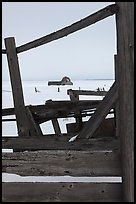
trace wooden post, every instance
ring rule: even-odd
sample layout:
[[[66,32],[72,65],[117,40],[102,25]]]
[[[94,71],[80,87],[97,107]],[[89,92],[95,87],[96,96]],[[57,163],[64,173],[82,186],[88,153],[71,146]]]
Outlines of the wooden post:
[[[83,128],[82,118],[81,113],[81,111],[77,111],[74,113],[78,115],[75,117],[75,118],[79,131]],[[71,88],[68,92],[68,93],[70,97],[71,101],[79,101],[79,95],[77,92],[76,95],[72,89]]]
[[[29,120],[26,113],[27,111],[25,107],[24,102],[22,86],[20,73],[18,59],[16,51],[15,39],[12,37],[10,38],[6,38],[5,41],[6,50],[10,76],[12,89],[13,94],[13,98],[15,110],[16,119],[17,121],[18,135],[21,136],[38,135],[37,130],[33,127],[32,121]]]
[[[31,111],[29,107],[26,107],[26,114],[30,124],[30,128],[29,135],[34,136],[42,136],[42,134],[43,136],[42,131],[39,124],[35,122],[34,118]]]
[[[94,133],[97,129],[103,120],[109,112],[113,107],[117,100],[117,92],[116,83],[114,82],[110,89],[107,93],[106,95],[94,113],[91,118],[87,121],[78,137],[83,138],[87,138],[92,137]]]
[[[116,15],[117,40],[117,50],[119,69],[120,69],[119,74],[118,86],[119,98],[119,134],[121,141],[121,148],[122,170],[123,191],[124,201],[127,202],[134,202],[134,2],[115,2],[118,7],[118,12]]]
[[[119,100],[117,100],[115,107],[114,113],[115,117],[116,131],[116,135],[118,138],[119,134]],[[117,59],[118,61],[117,55],[114,55],[114,59],[115,73],[115,79],[117,86],[117,95],[118,93],[118,85],[119,77],[118,79],[119,75],[119,68],[118,63]]]
[[[61,131],[58,120],[56,119],[58,118],[55,118],[51,120],[53,125],[54,129],[56,135],[61,135]]]
[[[73,101],[78,101],[79,99],[79,95],[78,94],[74,94],[74,91],[71,89],[70,88],[67,92],[67,93],[69,96],[72,102]]]

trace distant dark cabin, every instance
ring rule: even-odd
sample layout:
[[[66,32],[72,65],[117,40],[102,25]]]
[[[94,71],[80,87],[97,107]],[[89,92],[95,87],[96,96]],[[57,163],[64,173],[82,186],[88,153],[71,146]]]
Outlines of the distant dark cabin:
[[[71,82],[70,78],[66,76],[64,76],[61,81],[50,81],[49,80],[48,85],[73,85],[73,82]]]

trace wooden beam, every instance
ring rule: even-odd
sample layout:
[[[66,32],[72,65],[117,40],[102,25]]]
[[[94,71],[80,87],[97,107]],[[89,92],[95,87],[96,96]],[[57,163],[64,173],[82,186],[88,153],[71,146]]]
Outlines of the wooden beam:
[[[35,121],[34,123],[33,117],[28,107],[26,109],[24,102],[22,85],[21,81],[21,77],[19,68],[19,64],[17,55],[16,50],[15,39],[13,38],[6,38],[5,40],[5,44],[7,52],[7,57],[9,68],[11,82],[13,97],[14,104],[15,110],[16,119],[17,123],[18,133],[19,136],[35,136],[40,134],[41,136],[40,132],[36,126]],[[11,112],[11,109],[10,110]]]
[[[62,101],[46,101],[46,103],[42,105],[32,105],[26,106],[24,107],[29,107],[31,111],[33,114],[36,113],[47,112],[47,110],[65,109],[75,109],[76,106],[78,109],[82,109],[93,108],[97,107],[101,101],[102,100],[84,100],[76,101],[72,102],[68,100],[69,101],[64,101],[60,100]],[[13,115],[15,114],[15,112],[14,108],[4,108],[6,109],[2,109],[2,116]]]
[[[7,52],[7,58],[9,67],[9,71],[10,75],[12,89],[15,112],[17,123],[18,133],[20,136],[24,136],[29,135],[29,124],[28,119],[26,115],[26,111],[24,103],[23,92],[22,88],[21,77],[19,67],[18,59],[16,51],[15,39],[13,38],[6,38],[5,40],[5,44]]]
[[[61,131],[58,120],[59,119],[55,118],[51,120],[53,125],[54,131],[56,135],[61,135]]]
[[[76,125],[77,125],[79,130],[81,130],[83,126],[81,112],[80,110],[76,110],[75,112],[76,116],[75,115]],[[73,101],[79,101],[79,95],[73,92],[72,90],[73,89],[69,90],[70,91],[66,93],[69,93],[69,96],[71,100],[71,101],[75,102]]]
[[[42,151],[32,151],[28,152],[24,151],[25,152],[2,153],[2,172],[16,174],[23,176],[61,176],[65,175],[76,176],[94,176],[92,177],[99,176],[121,176],[120,156],[118,150],[110,151],[90,151],[92,150],[87,151],[65,150],[44,150]]]
[[[9,118],[7,119],[2,119],[2,122],[6,122],[15,121],[17,120],[14,118],[13,119]]]
[[[27,117],[29,121],[30,125],[30,130],[32,131],[29,132],[29,136],[42,136],[42,134],[43,136],[42,131],[38,123],[36,123],[33,116],[29,107],[26,107],[26,111]]]
[[[14,182],[16,183],[11,182],[13,183],[3,183],[2,186],[2,202],[122,202],[122,192],[121,183],[107,183],[109,182],[101,183],[89,183],[83,182],[85,183],[77,182],[63,182],[57,183],[53,182],[39,183],[41,182],[35,183],[22,183]]]
[[[5,108],[3,109],[2,110],[2,116],[4,116],[15,115],[15,109],[13,108]]]
[[[80,115],[76,113],[78,112],[76,111],[80,111],[82,115],[81,117],[83,117],[86,115],[90,114],[89,112],[91,111],[98,106],[101,100],[81,100],[79,101],[47,101],[45,105],[27,106],[25,106],[27,112],[27,107],[29,107],[30,110],[36,123],[40,124],[49,120],[51,120],[55,118],[61,118],[72,117],[76,117]],[[14,109],[15,108],[8,108],[2,110],[2,116],[12,115],[15,114]],[[85,113],[86,110],[88,113]],[[33,127],[35,126],[33,123]]]
[[[72,89],[68,89],[70,90],[67,90],[67,94],[68,94],[72,102],[73,101],[79,101],[79,94],[75,93]]]
[[[35,48],[37,47],[48,43],[66,36],[77,31],[82,29],[95,23],[106,18],[107,17],[113,15],[117,10],[117,6],[114,4],[106,7],[83,19],[75,23],[60,30],[45,36],[38,39],[25,44],[21,46],[17,47],[17,53],[18,53],[29,50],[30,49]],[[4,54],[4,49],[3,52]]]
[[[92,137],[94,133],[97,129],[103,120],[109,112],[116,102],[117,98],[117,92],[116,83],[114,82],[112,86],[96,110],[92,116],[87,122],[84,126],[82,130],[79,134],[78,137],[81,138],[87,138]]]
[[[83,150],[102,151],[107,151],[117,149],[119,148],[119,143],[118,139],[111,137],[94,138],[86,139],[79,139],[75,141],[77,142],[69,142],[69,139],[75,135],[73,134],[64,134],[60,137],[59,137],[55,135],[45,135],[42,137],[22,137],[8,137],[6,136],[2,137],[2,148],[5,149],[13,149],[13,151],[26,151],[47,150]]]
[[[114,116],[115,116],[116,133],[117,138],[119,135],[119,100],[116,101]],[[120,68],[119,70],[118,58],[117,55],[114,55],[114,59],[115,73],[115,79],[117,86],[117,93],[118,91],[118,85],[120,73],[119,75]]]
[[[122,163],[123,189],[124,202],[134,202],[134,2],[116,2],[119,9],[116,16],[117,39],[117,53],[120,72],[119,73],[118,87],[119,95],[119,136],[121,140]]]
[[[72,94],[76,97],[79,97],[79,95],[88,95],[93,96],[91,95],[98,96],[105,96],[107,92],[108,91],[98,91],[84,90],[76,90],[68,89],[67,92],[67,94],[71,96]]]
[[[2,54],[6,54],[6,49],[2,49]]]
[[[93,136],[93,138],[104,137],[112,137],[112,136],[114,137],[116,133],[115,132],[115,125],[114,118],[108,118],[104,119],[100,125],[94,133]],[[74,133],[79,134],[80,130],[76,123],[69,123],[67,124],[66,125],[68,134],[69,133]],[[83,122],[83,127],[86,123],[87,122]]]

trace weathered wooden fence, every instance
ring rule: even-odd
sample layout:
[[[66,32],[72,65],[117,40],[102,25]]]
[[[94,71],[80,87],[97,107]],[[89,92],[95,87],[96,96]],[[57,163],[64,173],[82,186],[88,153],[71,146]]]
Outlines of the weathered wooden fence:
[[[1,52],[7,55],[14,102],[14,108],[2,110],[2,116],[15,114],[18,131],[18,137],[2,137],[2,148],[12,148],[14,153],[2,153],[2,171],[8,173],[14,173],[25,176],[49,176],[68,175],[76,177],[86,176],[90,177],[99,176],[114,176],[122,177],[122,182],[117,182],[113,183],[107,182],[100,183],[90,182],[82,182],[34,183],[2,183],[2,201],[5,202],[96,202],[111,202],[134,201],[134,119],[133,115],[134,105],[134,54],[134,2],[117,2],[65,28],[16,48],[15,38],[6,38],[5,43],[6,49]],[[22,87],[17,54],[22,52],[45,44],[63,37],[93,24],[109,16],[115,14],[116,19],[117,35],[117,55],[115,55],[115,82],[107,93],[103,91],[104,98],[100,101],[79,101],[79,94],[85,94],[84,91],[69,90],[70,101],[47,101],[45,105],[29,106],[25,106]],[[74,117],[76,120],[75,124],[67,124],[67,134],[62,134],[57,118]],[[51,119],[55,131],[55,135],[43,135],[39,124],[47,121]],[[105,119],[107,114],[114,112],[114,118],[110,119]],[[83,123],[82,116],[91,116],[87,122]],[[70,142],[69,138],[79,135],[74,142]],[[88,94],[97,94],[99,93],[85,92]]]

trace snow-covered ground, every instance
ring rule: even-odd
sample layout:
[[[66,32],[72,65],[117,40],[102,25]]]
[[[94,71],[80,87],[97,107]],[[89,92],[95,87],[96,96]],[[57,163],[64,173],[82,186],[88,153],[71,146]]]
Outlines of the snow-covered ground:
[[[54,100],[70,100],[69,96],[67,94],[67,90],[69,89],[78,90],[76,89],[85,90],[95,90],[99,87],[100,88],[104,88],[107,92],[113,83],[115,81],[113,80],[72,80],[73,84],[74,85],[60,86],[59,87],[59,93],[58,90],[58,86],[48,86],[48,81],[23,81],[22,85],[23,87],[23,91],[24,95],[25,105],[34,105],[45,104],[46,101],[51,99]],[[121,182],[121,177],[82,177],[60,176],[30,176],[24,177],[14,174],[3,173],[2,176],[2,181],[5,182],[60,182],[113,182]],[[10,83],[6,81],[2,81],[2,108],[9,108],[14,107],[13,105],[13,101],[11,87]],[[17,135],[17,133],[16,122],[3,122],[2,127],[2,136],[11,135]],[[41,126],[43,133],[49,134],[54,132],[51,122],[49,121],[50,122],[43,123]],[[74,119],[71,118],[67,119],[63,118],[65,119],[59,119],[60,126],[62,132],[66,132],[65,126],[67,126],[65,124],[69,122],[73,122]],[[79,98],[82,100],[95,99],[93,100],[102,99],[102,96],[80,96]],[[12,152],[12,150],[6,149],[1,151],[4,152]],[[35,87],[36,87],[39,92],[35,92]],[[9,116],[12,117],[14,116]],[[7,117],[2,117],[5,118]]]

